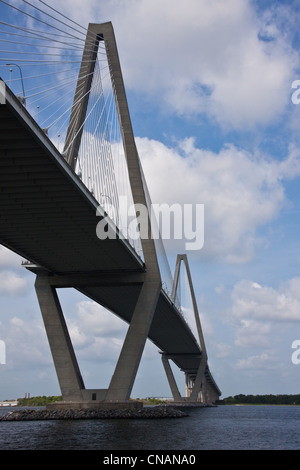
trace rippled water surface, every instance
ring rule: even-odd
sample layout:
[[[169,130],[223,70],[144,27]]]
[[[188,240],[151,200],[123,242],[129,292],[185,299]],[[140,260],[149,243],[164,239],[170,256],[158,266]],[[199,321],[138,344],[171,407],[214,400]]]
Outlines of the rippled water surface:
[[[212,408],[188,408],[189,417],[176,419],[147,420],[122,420],[118,419],[104,420],[82,420],[19,422],[0,422],[0,449],[15,450],[145,450],[247,450],[293,450],[300,449],[300,407],[294,406],[219,406]],[[13,410],[1,408],[1,415]]]

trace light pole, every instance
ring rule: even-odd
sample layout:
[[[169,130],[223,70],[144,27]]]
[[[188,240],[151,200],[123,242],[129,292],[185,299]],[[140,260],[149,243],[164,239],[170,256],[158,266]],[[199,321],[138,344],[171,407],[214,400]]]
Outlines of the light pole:
[[[8,63],[5,65],[9,66],[13,66],[18,67],[18,68],[20,72],[21,81],[22,87],[23,92],[24,104],[26,104],[25,94],[23,78],[21,67],[17,64],[13,63]]]

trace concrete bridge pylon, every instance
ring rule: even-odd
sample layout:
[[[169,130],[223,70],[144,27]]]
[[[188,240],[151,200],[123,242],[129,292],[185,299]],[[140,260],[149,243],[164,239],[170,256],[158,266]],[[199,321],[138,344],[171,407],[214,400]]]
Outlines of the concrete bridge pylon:
[[[162,360],[175,401],[210,401],[209,395],[220,393],[208,369],[206,349],[186,255],[178,255],[172,296],[164,290],[155,241],[152,237],[152,213],[133,132],[113,27],[110,22],[89,25],[63,156],[8,87],[0,81],[0,116],[3,129],[0,138],[2,147],[0,185],[2,200],[3,218],[6,222],[0,232],[0,242],[29,261],[25,267],[36,275],[35,288],[63,400],[57,407],[136,407],[141,405],[129,400],[147,339],[151,340],[162,351]],[[131,247],[128,241],[121,237],[110,240],[101,240],[96,235],[98,200],[74,171],[88,105],[88,98],[99,44],[105,48],[125,155],[134,206],[146,208],[146,236],[141,237],[142,257]],[[128,330],[108,388],[86,389],[57,292],[60,287],[76,289],[128,322]],[[199,344],[174,302],[182,261],[186,266],[199,340]],[[181,396],[169,363],[171,358],[186,375],[187,397]],[[109,229],[119,234],[117,225],[110,219]],[[136,219],[142,221],[137,209]],[[106,211],[102,208],[102,220]]]

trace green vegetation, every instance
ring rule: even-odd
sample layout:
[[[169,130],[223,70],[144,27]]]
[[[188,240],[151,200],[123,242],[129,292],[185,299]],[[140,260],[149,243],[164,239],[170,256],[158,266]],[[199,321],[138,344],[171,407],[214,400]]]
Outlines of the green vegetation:
[[[237,404],[258,405],[300,405],[300,394],[296,395],[271,395],[273,394],[265,395],[250,395],[238,394],[240,395],[231,396],[218,401],[218,404],[233,405]]]
[[[300,405],[300,394],[296,395],[271,395],[273,394],[265,395],[250,395],[238,394],[240,395],[230,396],[224,399],[218,400],[217,404],[222,405],[296,405]],[[18,398],[18,406],[45,406],[49,403],[60,401],[62,401],[62,396],[36,396],[38,397],[24,398]],[[142,399],[135,399],[143,402],[146,405],[153,405],[164,404],[169,401],[157,398],[144,398]]]
[[[168,402],[169,401],[157,398],[141,398],[143,399],[138,398],[134,400],[141,401],[142,401],[144,405],[155,405],[164,404]]]
[[[26,398],[19,398],[18,401],[18,406],[44,406],[48,404],[49,403],[57,402],[62,400],[62,396],[36,396],[38,397]]]
[[[18,398],[18,406],[45,406],[49,403],[57,402],[58,401],[62,401],[62,396],[35,396],[37,397],[25,398]],[[144,404],[149,405],[155,405],[162,404],[166,403],[166,400],[161,399],[157,398],[147,398],[139,399],[140,398],[134,400],[142,401]]]

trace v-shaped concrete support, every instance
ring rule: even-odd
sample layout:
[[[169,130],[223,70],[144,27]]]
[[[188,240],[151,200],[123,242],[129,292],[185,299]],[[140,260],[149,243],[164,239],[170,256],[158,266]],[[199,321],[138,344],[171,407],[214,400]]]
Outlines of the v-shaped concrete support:
[[[102,36],[105,44],[111,77],[113,85],[120,126],[123,136],[123,141],[126,158],[131,189],[135,206],[141,205],[147,208],[148,220],[145,224],[148,228],[148,235],[141,240],[146,269],[145,278],[120,355],[119,359],[108,390],[106,400],[128,400],[130,395],[148,335],[161,288],[161,278],[154,241],[151,236],[151,210],[148,206],[142,177],[139,157],[134,138],[126,95],[113,28],[111,23],[106,23],[102,25],[90,25],[89,29]]]
[[[148,228],[148,234],[144,235],[141,241],[146,270],[143,284],[139,296],[117,364],[106,396],[106,401],[124,401],[129,400],[131,392],[156,307],[161,288],[161,278],[154,241],[151,236],[151,219],[141,172],[140,162],[135,142],[121,69],[115,37],[112,25],[110,22],[102,24],[89,24],[81,67],[76,90],[65,147],[69,164],[75,168],[82,131],[82,126],[84,121],[88,103],[88,95],[91,88],[91,78],[94,70],[98,47],[100,42],[105,44],[108,63],[123,142],[133,200],[136,207],[141,205],[147,208],[147,220],[144,226]],[[141,214],[138,218],[141,222]]]
[[[205,372],[207,365],[207,353],[198,309],[194,290],[189,266],[187,256],[186,254],[179,254],[176,261],[175,272],[171,299],[175,302],[178,286],[181,264],[183,262],[185,266],[191,296],[194,315],[201,349],[201,359],[198,370],[192,381],[193,383],[191,391],[188,390],[188,395],[183,401],[191,401],[195,402],[199,400],[199,396],[206,383]],[[168,379],[172,391],[175,390],[175,395],[173,394],[175,400],[179,398],[182,400],[179,396],[174,385],[174,376],[173,379],[167,374]],[[187,381],[189,381],[189,377],[187,377]]]

